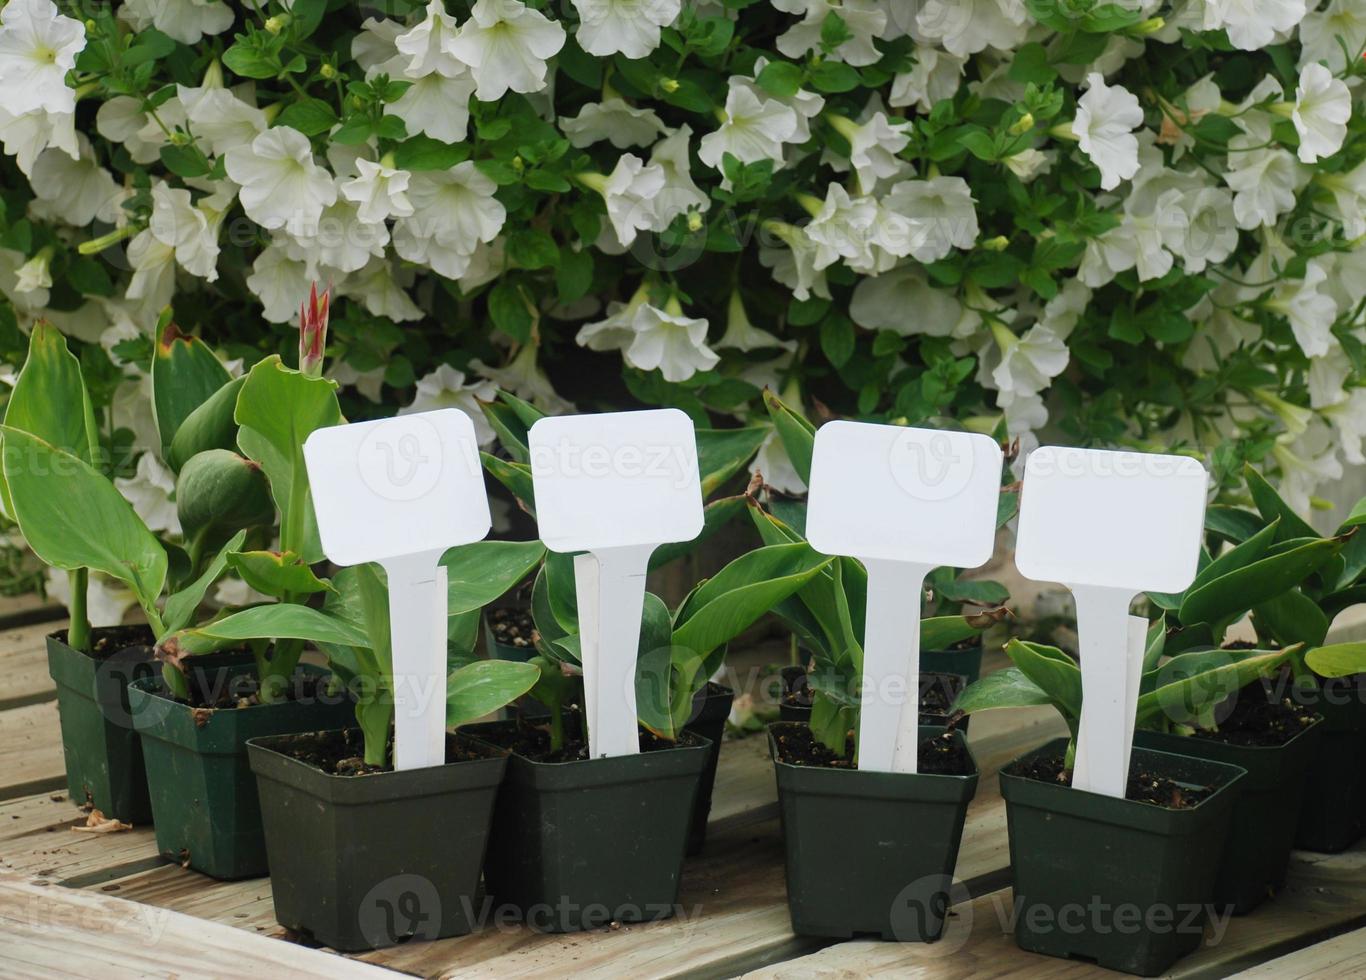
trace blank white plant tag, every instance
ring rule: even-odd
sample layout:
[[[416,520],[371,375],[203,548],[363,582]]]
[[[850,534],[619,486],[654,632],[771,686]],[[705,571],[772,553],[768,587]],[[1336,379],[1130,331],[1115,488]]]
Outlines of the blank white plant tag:
[[[703,529],[704,518],[694,423],[685,413],[675,409],[542,418],[531,427],[528,438],[540,538],[550,550],[561,553],[588,552],[575,556],[575,578],[590,755],[593,759],[639,753],[635,676],[649,557],[660,544],[693,540]]]
[[[442,765],[445,760],[445,706],[447,666],[447,575],[439,560],[447,549],[484,539],[492,525],[472,420],[458,408],[442,410],[315,430],[304,443],[304,452],[323,551],[338,566],[378,561],[385,569],[388,579],[395,704],[395,770]]]
[[[921,592],[926,576],[937,566],[973,568],[988,562],[993,552],[1003,455],[994,439],[978,434],[834,420],[816,431],[805,529],[811,546],[822,553],[861,559],[869,572],[859,734],[859,769],[913,773],[917,770]]]
[[[1129,605],[1140,591],[1179,592],[1188,587],[1197,572],[1209,475],[1197,460],[1183,456],[1041,446],[1028,456],[1023,484],[1016,554],[1018,570],[1029,579],[1063,583],[1075,594],[1083,688],[1083,701],[1072,787],[1120,798],[1125,795],[1147,622],[1129,615]]]

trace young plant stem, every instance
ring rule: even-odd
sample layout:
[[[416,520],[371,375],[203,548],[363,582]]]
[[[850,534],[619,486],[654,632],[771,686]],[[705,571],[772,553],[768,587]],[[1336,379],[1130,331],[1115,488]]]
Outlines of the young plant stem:
[[[89,579],[89,570],[83,567],[68,571],[69,592],[70,622],[68,632],[68,645],[81,652],[90,652],[91,639],[87,608],[87,595]]]
[[[551,752],[557,752],[563,749],[564,743],[563,705],[558,702],[550,704],[550,732]]]
[[[168,689],[174,697],[189,701],[190,695],[187,678],[181,669],[170,663],[163,663],[162,668],[162,678]]]
[[[293,639],[288,640],[277,640],[270,650],[256,656],[259,685],[259,696],[262,703],[273,703],[285,700],[289,682],[296,670],[304,648],[304,641]]]

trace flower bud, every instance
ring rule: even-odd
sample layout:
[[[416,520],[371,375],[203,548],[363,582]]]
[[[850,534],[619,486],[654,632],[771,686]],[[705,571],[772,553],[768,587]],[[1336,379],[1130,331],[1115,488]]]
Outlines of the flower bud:
[[[998,236],[982,241],[979,246],[984,250],[995,252],[1003,252],[1009,245],[1009,239],[1005,236]]]
[[[264,24],[265,30],[273,35],[278,35],[289,25],[291,18],[289,14],[278,14],[267,19]]]
[[[300,308],[300,347],[299,368],[301,373],[310,377],[321,377],[330,308],[330,288],[325,290],[319,297],[316,281],[311,286],[309,298]]]
[[[1013,136],[1018,136],[1023,134],[1032,130],[1035,124],[1035,120],[1032,113],[1026,112],[1016,123],[1009,127],[1008,133]]]
[[[679,89],[679,82],[675,79],[669,78],[665,78],[660,81],[660,86],[663,91],[668,94],[672,94]]]

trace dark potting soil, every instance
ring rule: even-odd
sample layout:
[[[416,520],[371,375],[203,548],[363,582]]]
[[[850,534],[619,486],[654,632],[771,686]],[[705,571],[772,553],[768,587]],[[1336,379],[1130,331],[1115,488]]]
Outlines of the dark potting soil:
[[[345,776],[361,776],[393,771],[393,735],[391,731],[386,744],[386,757],[391,762],[383,766],[369,765],[364,760],[364,742],[362,733],[357,730],[345,730],[283,736],[271,746],[274,750],[320,770],[330,775]],[[489,758],[497,755],[497,750],[447,732],[445,759],[446,764]]]
[[[535,627],[533,618],[526,609],[512,607],[491,610],[488,615],[488,625],[492,632],[495,642],[501,645],[519,648],[530,648],[535,646]]]
[[[944,716],[950,714],[949,710],[961,689],[961,684],[956,675],[936,673],[925,673],[920,676],[919,710],[921,714]],[[812,705],[812,690],[806,675],[801,675],[795,682],[797,686],[790,689],[784,679],[783,702],[791,706],[809,709]]]
[[[155,644],[155,636],[150,627],[144,624],[92,628],[90,655],[96,659],[106,658],[126,648],[142,646],[151,646]],[[64,629],[56,632],[56,637],[62,642],[67,643],[69,631]]]
[[[492,731],[480,731],[479,738],[533,761],[545,763],[562,763],[589,760],[589,746],[575,730],[578,726],[572,717],[565,717],[565,743],[559,751],[551,751],[549,724],[539,724],[523,719],[515,726]],[[699,745],[703,740],[688,731],[682,731],[676,741],[670,741],[642,728],[639,733],[640,752],[658,751]]]
[[[1196,806],[1212,795],[1213,791],[1210,787],[1196,787],[1181,783],[1143,769],[1135,763],[1131,765],[1125,796],[1126,800],[1145,803],[1168,809],[1188,809]],[[1036,757],[1023,766],[1016,764],[1008,768],[1009,774],[1044,782],[1071,786],[1072,772],[1064,770],[1062,756]]]
[[[1216,729],[1195,731],[1192,737],[1239,746],[1278,746],[1290,741],[1315,721],[1313,710],[1295,704],[1291,699],[1271,700],[1261,682],[1254,682],[1238,692],[1230,702],[1228,711]]]
[[[229,674],[213,671],[202,672],[192,671],[190,675],[190,699],[181,699],[163,689],[162,694],[177,703],[187,705],[198,710],[228,710],[254,707],[262,704],[259,681],[254,673]],[[340,698],[346,695],[330,690],[331,675],[299,672],[294,676],[281,692],[285,701],[316,701],[325,698]]]
[[[838,755],[816,739],[808,726],[796,724],[777,725],[773,730],[780,762],[793,765],[843,769],[856,769],[851,738],[845,756]],[[971,774],[973,767],[963,742],[948,732],[920,741],[917,769],[922,774],[963,776]]]

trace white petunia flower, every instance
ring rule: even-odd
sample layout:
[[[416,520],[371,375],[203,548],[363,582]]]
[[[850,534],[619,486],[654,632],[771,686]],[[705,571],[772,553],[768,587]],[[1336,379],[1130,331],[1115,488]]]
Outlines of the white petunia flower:
[[[1182,257],[1184,270],[1191,273],[1199,273],[1209,266],[1225,262],[1238,246],[1238,227],[1233,218],[1233,197],[1226,189],[1209,186],[1181,198],[1181,206],[1187,216],[1185,233],[1172,249]]]
[[[425,17],[408,31],[393,37],[394,50],[409,59],[403,74],[409,78],[416,79],[435,73],[454,78],[468,73],[468,65],[455,54],[455,43],[459,33],[455,19],[445,11],[443,0],[430,0],[425,9]],[[381,50],[379,43],[381,34],[374,43],[377,56]]]
[[[53,285],[51,274],[51,261],[53,254],[52,246],[41,249],[41,250],[16,270],[14,290],[19,293],[31,294],[37,291],[47,292]]]
[[[532,404],[547,414],[560,415],[572,413],[575,409],[574,405],[559,395],[538,363],[538,347],[533,344],[524,344],[507,364],[500,367],[492,367],[484,364],[478,359],[472,360],[469,366],[480,375],[492,381],[502,389]]]
[[[163,182],[156,182],[152,189],[153,210],[148,228],[162,244],[172,248],[178,263],[190,273],[211,282],[218,279],[217,264],[219,253],[218,234],[230,200],[221,197],[207,198],[195,207],[187,190],[174,188]]]
[[[1301,70],[1292,119],[1300,138],[1298,156],[1302,163],[1311,164],[1334,154],[1341,148],[1347,133],[1347,124],[1352,112],[1352,96],[1345,83],[1320,64],[1308,64]]]
[[[906,164],[896,156],[909,143],[911,123],[901,119],[893,123],[879,108],[871,112],[865,120],[857,123],[843,116],[831,115],[827,117],[831,124],[850,144],[849,163],[854,168],[861,188],[871,193],[880,179],[893,177],[900,173]],[[874,100],[880,107],[880,100]]]
[[[335,361],[324,374],[327,378],[336,382],[344,388],[352,387],[370,402],[378,404],[382,401],[382,390],[385,374],[385,367],[381,366],[364,371],[359,370],[346,361]]]
[[[692,130],[685,123],[651,148],[650,166],[661,168],[666,182],[655,198],[655,220],[650,230],[663,231],[680,214],[694,211],[704,212],[709,209],[710,201],[706,193],[701,190],[692,179],[689,152]]]
[[[1307,14],[1300,24],[1298,36],[1301,44],[1300,66],[1323,61],[1335,73],[1341,73],[1347,69],[1348,52],[1356,53],[1366,46],[1366,4],[1359,0],[1330,0],[1329,4]]]
[[[576,37],[583,50],[592,56],[607,57],[619,53],[632,60],[645,58],[660,45],[661,28],[669,26],[677,18],[682,6],[681,0],[571,0],[581,19]]]
[[[706,344],[708,325],[707,319],[685,317],[676,296],[671,296],[662,310],[645,302],[636,309],[632,321],[634,336],[623,355],[626,363],[641,370],[659,370],[667,382],[685,382],[699,371],[706,371],[715,367],[720,359]]]
[[[1000,351],[1000,362],[991,373],[992,380],[999,391],[1020,395],[1031,395],[1047,389],[1052,379],[1066,369],[1069,359],[1069,353],[1065,343],[1053,333],[1040,325],[1033,326],[1022,335],[1016,335],[1006,326],[998,322],[992,322],[993,338]]]
[[[374,258],[383,258],[391,234],[384,222],[368,223],[359,219],[357,205],[345,199],[339,199],[324,209],[316,222],[292,221],[281,230],[286,237],[281,242],[290,258],[303,262],[310,268],[324,267],[344,273],[358,272]]]
[[[182,532],[175,503],[172,499],[176,485],[175,474],[151,452],[144,452],[138,459],[134,476],[129,478],[115,477],[114,483],[119,492],[127,499],[149,530],[177,535]]]
[[[1327,188],[1332,195],[1335,208],[1343,224],[1343,231],[1346,238],[1353,239],[1366,235],[1366,162],[1344,174],[1319,174],[1314,177],[1314,182]]]
[[[634,317],[637,310],[649,300],[649,288],[642,283],[627,303],[613,302],[608,304],[606,317],[601,320],[584,324],[576,334],[576,345],[595,351],[625,350],[634,338]]]
[[[775,431],[768,433],[749,468],[750,475],[760,475],[765,484],[781,493],[792,495],[804,494],[808,489],[793,465],[784,444]]]
[[[1204,30],[1226,29],[1231,44],[1242,50],[1258,50],[1271,44],[1277,36],[1295,28],[1305,16],[1307,9],[1307,0],[1205,0]]]
[[[433,72],[413,82],[398,100],[385,106],[385,112],[403,120],[409,134],[421,133],[447,143],[460,143],[466,139],[469,117],[468,100],[475,90],[476,82],[469,73],[453,76]]]
[[[228,5],[218,0],[128,0],[119,11],[121,19],[128,21],[139,31],[154,27],[174,39],[188,45],[198,44],[203,37],[221,34],[231,26],[234,20],[234,13]]]
[[[1143,125],[1143,112],[1136,97],[1122,86],[1108,86],[1099,72],[1088,75],[1088,90],[1079,100],[1071,130],[1081,149],[1102,172],[1101,188],[1112,191],[1123,180],[1133,177],[1139,170],[1138,141],[1131,131]]]
[[[370,17],[363,22],[360,30],[352,40],[351,51],[352,57],[364,72],[367,79],[382,73],[394,78],[404,76],[412,58],[397,49],[397,39],[406,33],[405,25],[400,21]]]
[[[804,229],[781,222],[771,221],[764,224],[763,229],[785,244],[786,248],[761,246],[759,255],[760,263],[771,269],[774,280],[792,290],[795,299],[806,302],[813,294],[826,300],[831,298],[823,265],[817,265],[824,247],[810,239]]]
[[[648,145],[667,132],[665,125],[653,110],[633,107],[617,96],[605,98],[602,102],[585,104],[576,117],[560,117],[560,128],[573,146],[583,148],[605,139],[618,149]]]
[[[489,380],[466,380],[466,374],[448,364],[443,364],[417,381],[414,399],[410,404],[398,410],[398,415],[415,414],[445,408],[457,408],[469,416],[474,425],[477,441],[480,446],[487,446],[495,440],[496,434],[478,403],[494,401],[497,394],[497,386]]]
[[[827,186],[827,195],[805,230],[807,237],[817,245],[815,264],[817,269],[824,269],[843,258],[852,266],[876,266],[877,262],[872,250],[879,210],[877,199],[869,197],[852,198],[844,188],[834,182]]]
[[[29,180],[36,195],[47,207],[51,213],[70,225],[82,227],[97,219],[113,225],[121,214],[122,189],[110,173],[98,164],[88,141],[82,134],[79,138],[80,155],[77,160],[62,151],[54,149],[46,150],[40,156]]]
[[[1335,405],[1346,397],[1344,389],[1353,371],[1353,366],[1341,344],[1335,337],[1326,355],[1311,358],[1307,379],[1311,407],[1316,410]]]
[[[196,140],[216,156],[221,156],[234,146],[249,143],[269,127],[264,111],[245,101],[229,89],[204,87],[195,89],[177,85],[178,97]],[[156,130],[155,123],[149,120],[150,125]]]
[[[18,312],[36,316],[46,306],[51,296],[46,288],[23,292],[19,288],[18,271],[27,261],[25,254],[0,246],[0,295],[9,301]]]
[[[447,171],[432,171],[412,174],[407,193],[415,211],[405,222],[423,229],[425,238],[437,234],[446,236],[452,245],[460,248],[467,254],[472,253],[480,242],[491,242],[501,230],[506,219],[506,209],[494,196],[497,186],[494,181],[482,173],[472,161],[465,161]]]
[[[1069,279],[1063,285],[1057,294],[1046,303],[1042,314],[1039,319],[1039,326],[1066,342],[1083,315],[1092,298],[1092,290],[1077,279]]]
[[[15,162],[20,171],[31,177],[38,157],[49,147],[61,150],[74,160],[80,155],[74,124],[74,112],[62,113],[47,112],[40,109],[17,115],[10,114],[0,104],[0,143],[3,143],[5,153],[15,158]]]
[[[160,241],[149,228],[140,232],[130,240],[126,252],[128,261],[133,271],[125,292],[125,298],[139,302],[143,310],[151,312],[154,318],[170,302],[175,290],[175,252],[173,247]],[[297,295],[291,301],[292,307],[297,299]]]
[[[864,66],[876,63],[882,56],[872,41],[886,30],[887,16],[876,0],[845,0],[841,3],[834,0],[793,0],[793,2],[775,2],[774,6],[786,12],[802,14],[802,20],[791,27],[776,40],[778,51],[791,58],[800,59],[809,52],[821,49],[821,31],[827,17],[833,13],[842,19],[850,37],[831,52],[832,59],[854,66]]]
[[[713,346],[717,349],[735,349],[745,351],[770,348],[780,348],[786,350],[795,350],[798,343],[794,340],[784,340],[765,330],[754,325],[749,319],[739,289],[732,291],[728,306],[727,326],[723,338]]]
[[[934,262],[950,254],[954,248],[967,250],[973,247],[979,233],[979,225],[970,188],[960,177],[941,176],[926,180],[906,180],[894,185],[884,200],[885,206],[908,220],[910,224],[908,247],[905,252],[920,262]]]
[[[1346,461],[1354,465],[1366,464],[1366,456],[1362,452],[1363,442],[1366,438],[1366,387],[1357,387],[1344,394],[1340,392],[1341,400],[1321,409],[1321,413],[1334,427]]]
[[[1308,173],[1290,152],[1280,147],[1262,145],[1270,140],[1270,126],[1260,122],[1244,124],[1247,132],[1229,139],[1229,168],[1224,181],[1234,193],[1234,215],[1239,227],[1246,230],[1275,225],[1280,215],[1294,207],[1297,191],[1308,180]]]
[[[1327,278],[1326,270],[1320,261],[1311,259],[1307,265],[1303,279],[1284,281],[1278,284],[1272,295],[1265,304],[1268,309],[1286,318],[1297,343],[1305,355],[1310,358],[1326,356],[1336,341],[1331,331],[1337,312],[1337,305],[1332,296],[1322,291]]]
[[[228,176],[240,186],[239,198],[248,217],[269,230],[279,228],[292,221],[307,224],[316,223],[325,207],[334,203],[338,194],[331,174],[314,162],[309,140],[301,133],[289,127],[276,127],[261,133],[250,144],[233,147],[224,156]]]
[[[81,22],[63,15],[51,0],[10,0],[0,11],[0,109],[10,116],[20,116],[36,110],[54,113],[72,113],[75,107],[75,92],[66,84],[66,75],[73,68],[77,56],[86,46],[85,28]]]
[[[87,620],[92,627],[105,627],[122,625],[126,612],[138,603],[137,595],[122,581],[99,573],[88,575],[85,599],[85,609]],[[64,570],[49,566],[46,572],[45,593],[70,610],[71,606],[70,579]]]
[[[482,101],[495,101],[509,91],[528,93],[538,92],[546,86],[546,61],[558,53],[565,41],[565,31],[558,23],[550,20],[538,11],[527,7],[518,0],[477,0],[472,9],[470,19],[465,22],[450,47],[452,53],[470,67],[477,84],[477,97]]]
[[[411,176],[408,171],[397,169],[384,163],[358,158],[356,164],[360,175],[340,184],[340,191],[345,198],[357,205],[357,215],[363,223],[381,223],[391,217],[404,217],[414,214],[414,209],[406,194]]]
[[[347,277],[338,288],[338,294],[358,299],[373,316],[388,318],[397,322],[406,322],[422,319],[423,310],[416,305],[396,279],[393,266],[388,259],[375,257],[361,270]]]
[[[458,236],[433,230],[419,220],[409,219],[396,220],[392,233],[392,242],[396,253],[406,261],[429,268],[438,274],[450,279],[460,280],[468,274],[475,253],[467,248],[463,239]]]
[[[640,231],[649,230],[657,224],[656,199],[664,188],[666,180],[663,168],[657,165],[647,165],[638,157],[632,154],[622,154],[612,172],[597,188],[603,197],[610,222],[619,242],[624,246],[630,247]]]
[[[758,86],[756,82],[742,76],[732,76],[728,81],[729,87],[746,87],[759,101],[772,100],[791,108],[794,112],[797,124],[791,135],[784,139],[784,143],[799,145],[811,140],[810,121],[820,115],[825,106],[825,99],[816,93],[800,88],[791,96],[782,98],[775,96]],[[756,59],[754,66],[754,78],[757,79],[769,62],[767,58],[761,56]]]
[[[1311,508],[1311,496],[1321,485],[1334,483],[1342,478],[1343,472],[1341,463],[1337,458],[1333,439],[1326,424],[1313,428],[1297,438],[1288,433],[1280,437],[1273,445],[1272,454],[1282,473],[1278,489],[1281,496],[1292,509],[1301,514],[1307,514]]]
[[[730,153],[742,163],[753,163],[767,159],[781,165],[783,157],[783,144],[794,136],[798,126],[797,114],[792,108],[772,99],[761,99],[751,88],[741,85],[732,85],[729,89],[721,126],[701,139],[698,154],[699,158],[711,168],[721,170],[724,153]]]
[[[923,335],[941,337],[951,336],[962,320],[963,306],[952,292],[930,286],[924,271],[918,264],[907,264],[880,275],[862,278],[855,288],[849,309],[850,316],[856,324],[870,330],[889,330],[901,336]]]
[[[100,136],[115,143],[122,144],[136,163],[148,164],[159,160],[161,148],[167,144],[166,134],[144,110],[142,100],[127,96],[116,96],[101,104],[96,114],[96,130]]]
[[[897,74],[893,80],[889,103],[893,107],[916,106],[928,114],[937,102],[953,97],[957,93],[966,63],[966,57],[958,56],[931,46],[917,44],[914,51],[915,64],[910,71]]]
[[[1057,154],[1047,151],[1041,151],[1035,148],[1028,147],[1004,159],[1002,163],[1023,183],[1028,183],[1051,170]]]
[[[315,272],[303,261],[291,258],[284,246],[273,244],[263,250],[254,260],[251,273],[246,279],[246,285],[264,306],[263,317],[273,323],[290,323],[298,315],[300,296],[306,296],[310,287],[315,280]]]
[[[1019,47],[1024,41],[1032,21],[1022,0],[927,0],[920,7],[916,21],[922,40],[937,41],[952,54],[962,58],[990,47],[1002,51],[1009,51]]]

